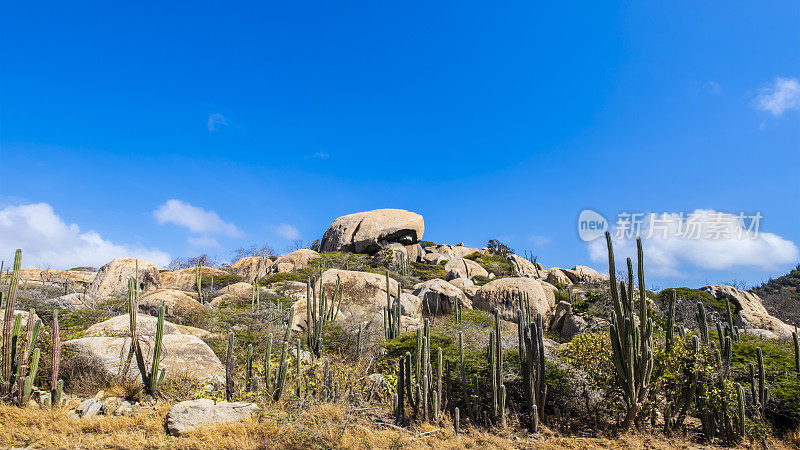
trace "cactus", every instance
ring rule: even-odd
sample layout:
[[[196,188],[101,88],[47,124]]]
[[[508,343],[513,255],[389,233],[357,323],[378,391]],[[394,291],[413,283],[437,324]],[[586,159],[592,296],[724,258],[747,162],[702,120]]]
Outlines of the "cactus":
[[[296,371],[296,396],[299,397],[301,396],[301,385],[300,381],[301,379],[301,340],[298,338],[296,341],[296,366],[297,364]]]
[[[281,355],[278,373],[276,376],[276,389],[273,397],[275,401],[279,400],[281,396],[283,391],[288,370],[288,341],[284,341]]]
[[[668,356],[670,354],[672,349],[674,340],[675,320],[676,292],[673,288],[670,300],[667,321],[667,326],[665,340],[665,352]]]
[[[272,388],[271,375],[271,357],[273,342],[273,333],[270,333],[268,336],[267,346],[265,355],[264,372],[265,391],[268,396]]]
[[[288,320],[287,321],[283,341],[288,342],[291,336],[292,326],[294,319],[295,309],[293,305],[289,310]],[[320,345],[321,348],[321,342]]]
[[[795,330],[792,334],[794,344],[795,360],[795,369],[798,374],[800,374],[800,338],[798,337],[798,333],[797,326],[795,326]]]
[[[225,368],[226,370],[226,382],[225,384],[226,400],[230,402],[233,398],[235,385],[234,383],[235,369],[235,361],[234,348],[235,336],[233,332],[229,332],[227,343],[227,352]]]
[[[531,431],[534,433],[538,433],[539,429],[539,419],[538,421],[539,415],[537,405],[533,405],[531,408],[531,416],[532,420],[531,427]]]
[[[652,337],[653,327],[652,319],[647,317],[647,303],[644,278],[642,240],[637,238],[637,251],[639,298],[638,330],[636,326],[637,317],[633,310],[632,264],[628,261],[629,277],[629,289],[626,297],[624,283],[620,283],[619,292],[617,288],[613,249],[610,233],[606,232],[609,263],[610,285],[614,308],[610,330],[614,363],[619,383],[623,393],[627,411],[622,426],[622,431],[627,431],[637,416],[643,402],[647,396],[653,365]]]
[[[60,338],[60,333],[58,315],[58,310],[54,311],[52,330],[52,364],[51,387],[51,407],[55,407],[60,406],[61,390],[63,390],[63,381],[58,379],[60,364],[61,347]]]
[[[756,384],[756,378],[754,373],[754,369],[752,364],[749,365],[751,377],[751,390],[755,407],[761,417],[763,418],[766,407],[769,401],[769,389],[766,382],[762,351],[759,346],[756,350],[757,360],[757,387]]]
[[[136,357],[137,364],[142,380],[142,384],[147,394],[153,396],[157,394],[158,388],[165,378],[165,371],[163,368],[159,373],[159,365],[161,356],[163,340],[164,304],[159,304],[155,339],[153,347],[153,355],[151,363],[151,369],[148,373],[143,352],[136,331],[138,300],[136,284],[134,279],[130,278],[128,283],[129,299],[128,305],[129,311],[130,324],[131,346]]]
[[[30,398],[31,393],[33,385],[33,381],[35,380],[38,370],[38,366],[40,357],[40,348],[35,348],[32,353],[32,358],[31,360],[29,374],[25,377],[23,390],[23,394],[21,400],[21,405],[27,403]]]
[[[708,328],[707,317],[706,311],[704,306],[701,302],[697,302],[697,310],[696,318],[698,323],[698,327],[700,332],[701,340],[704,345],[708,345],[710,344]]]
[[[461,301],[459,297],[456,297],[454,307],[453,306],[454,314],[454,321],[457,325],[462,323],[462,305]]]
[[[733,341],[738,341],[739,337],[738,328],[734,326],[732,312],[731,313],[730,302],[726,297],[725,302],[726,306],[727,320],[728,330]]]
[[[505,414],[506,398],[506,389],[505,385],[501,384],[499,391],[499,411],[500,423],[503,428],[506,424]]]
[[[389,273],[387,270],[385,275],[386,285],[387,305],[384,309],[384,322],[385,338],[389,340],[400,336],[400,300],[402,291],[400,283],[398,281],[398,294],[395,300],[393,302],[390,288]]]
[[[547,392],[547,386],[545,380],[545,361],[543,331],[543,327],[541,314],[537,313],[534,322],[526,322],[526,315],[522,309],[517,309],[519,350],[522,376],[524,383],[524,390],[528,410],[535,411],[531,407],[536,406],[538,417],[529,419],[533,429],[534,420],[543,419],[544,408]]]
[[[11,384],[12,368],[12,352],[15,347],[11,345],[12,341],[12,320],[14,312],[14,305],[16,298],[16,292],[19,278],[19,274],[21,262],[21,249],[16,249],[9,288],[4,303],[5,310],[4,313],[2,358],[2,392],[10,394],[13,387]],[[3,301],[2,293],[0,293],[0,302]]]
[[[460,411],[458,407],[454,407],[454,431],[456,435],[458,435],[460,431]]]
[[[399,423],[403,420],[405,414],[404,409],[405,374],[405,356],[401,355],[398,363],[397,386],[395,397],[397,397],[396,403],[395,416],[396,422]]]
[[[309,348],[316,357],[321,356],[322,343],[321,334],[323,326],[329,321],[335,320],[338,313],[338,309],[341,305],[342,292],[343,288],[337,275],[337,279],[333,294],[329,300],[326,294],[320,278],[320,292],[318,297],[316,287],[309,278],[307,281],[307,322],[306,326],[307,334],[307,343]],[[337,306],[337,297],[338,299],[338,308]]]
[[[253,389],[253,348],[252,344],[248,344],[247,352],[246,367],[246,386],[245,388],[247,392],[251,392]]]
[[[736,386],[737,391],[738,413],[737,422],[739,435],[742,439],[745,435],[745,396],[743,387],[737,383]]]
[[[196,286],[198,294],[198,301],[203,304],[202,282],[202,268],[200,259],[198,258],[196,265]]]

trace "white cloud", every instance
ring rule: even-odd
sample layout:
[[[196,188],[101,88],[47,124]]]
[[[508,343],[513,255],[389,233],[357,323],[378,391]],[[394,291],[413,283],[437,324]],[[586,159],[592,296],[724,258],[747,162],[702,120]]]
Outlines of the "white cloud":
[[[219,234],[226,235],[230,237],[243,237],[244,234],[232,223],[223,221],[215,211],[207,211],[203,209],[175,199],[171,199],[159,207],[153,214],[157,222],[162,225],[168,223],[184,227],[195,233],[212,234]]]
[[[228,123],[226,118],[222,114],[218,113],[211,113],[208,118],[207,125],[208,131],[214,132],[215,131],[219,131],[221,127],[227,127]]]
[[[298,229],[288,224],[283,223],[275,227],[274,226],[274,230],[277,235],[287,240],[294,240],[300,238],[300,233]]]
[[[537,235],[534,235],[529,237],[529,239],[534,245],[539,246],[543,246],[550,243],[552,241],[549,237]]]
[[[188,237],[187,242],[190,246],[196,249],[221,249],[222,247],[219,242],[215,239],[211,237],[207,236],[198,236],[196,237]]]
[[[800,83],[797,78],[790,78],[776,77],[772,83],[760,89],[759,95],[754,99],[753,104],[756,109],[768,112],[776,117],[780,117],[785,111],[800,108]]]
[[[760,231],[753,232],[753,220],[746,217],[742,225],[738,216],[711,210],[696,210],[684,217],[679,214],[656,214],[654,221],[649,213],[645,215],[640,235],[642,236],[646,271],[657,276],[686,276],[691,269],[701,269],[722,270],[736,267],[773,270],[783,265],[796,263],[800,257],[800,252],[794,243],[774,234]],[[636,250],[635,239],[625,239],[614,243],[617,265],[624,264],[624,258],[630,257],[635,261]],[[607,262],[607,252],[605,239],[601,238],[588,243],[591,260],[598,262]],[[697,230],[700,238],[693,238]],[[615,230],[610,230],[613,237]]]
[[[23,267],[51,267],[55,269],[63,269],[79,266],[91,266],[98,267],[118,257],[134,257],[150,261],[159,266],[165,266],[171,259],[167,253],[153,248],[149,249],[125,244],[115,244],[94,231],[81,232],[78,224],[67,224],[57,215],[49,204],[39,203],[16,206],[8,206],[0,211],[0,258],[6,259],[7,265],[17,247],[23,250]]]
[[[322,152],[318,152],[311,156],[314,158],[321,159],[326,159],[330,157],[329,153],[320,151]]]
[[[707,82],[702,85],[702,90],[712,95],[720,95],[721,93],[721,86],[717,82],[712,80]]]

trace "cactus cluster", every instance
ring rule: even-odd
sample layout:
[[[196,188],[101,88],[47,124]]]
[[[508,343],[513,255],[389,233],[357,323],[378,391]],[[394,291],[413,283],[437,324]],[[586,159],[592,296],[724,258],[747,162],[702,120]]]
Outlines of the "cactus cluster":
[[[315,283],[308,279],[306,285],[307,290],[306,301],[306,320],[307,342],[308,347],[316,357],[320,357],[322,348],[322,340],[321,333],[324,326],[327,322],[336,320],[341,304],[343,292],[343,288],[339,277],[337,276],[336,284],[330,298],[326,295],[325,289],[320,276],[320,289],[318,295]]]
[[[400,335],[400,324],[401,308],[400,303],[402,292],[401,284],[398,282],[397,296],[393,298],[391,294],[389,275],[388,270],[385,275],[386,286],[387,304],[383,310],[384,324],[384,332],[386,340],[394,339]]]
[[[610,234],[606,231],[609,265],[610,287],[614,308],[610,330],[614,364],[619,385],[623,393],[626,409],[626,414],[622,424],[622,429],[627,431],[638,414],[647,395],[653,368],[653,346],[652,342],[653,322],[647,315],[647,304],[644,280],[643,255],[641,239],[637,239],[637,250],[639,301],[639,316],[634,313],[634,297],[632,264],[630,259],[627,260],[628,270],[628,285],[627,290],[624,282],[620,282],[618,291],[614,260],[613,247]]]
[[[36,346],[42,323],[36,316],[35,310],[31,308],[28,313],[28,320],[23,338],[22,331],[22,315],[14,313],[14,309],[20,277],[20,271],[22,254],[21,250],[17,249],[15,255],[7,291],[5,297],[0,291],[0,303],[4,308],[2,360],[2,382],[0,386],[3,395],[20,405],[27,403],[30,398],[34,382],[38,373],[38,366],[42,351]]]
[[[543,419],[547,390],[547,386],[545,382],[545,360],[542,318],[541,314],[537,313],[534,321],[530,321],[530,310],[527,316],[523,309],[517,309],[518,325],[518,334],[520,361],[524,384],[527,411],[530,412],[530,427],[533,432],[537,432],[539,419]]]
[[[436,370],[434,371],[430,355],[430,322],[425,318],[423,328],[417,330],[416,339],[416,351],[414,357],[408,352],[400,357],[398,365],[397,397],[394,401],[396,421],[401,422],[405,420],[405,407],[406,401],[413,411],[413,419],[421,418],[426,421],[431,419],[439,420],[442,408],[442,378],[443,372],[441,348],[437,348],[436,359]]]

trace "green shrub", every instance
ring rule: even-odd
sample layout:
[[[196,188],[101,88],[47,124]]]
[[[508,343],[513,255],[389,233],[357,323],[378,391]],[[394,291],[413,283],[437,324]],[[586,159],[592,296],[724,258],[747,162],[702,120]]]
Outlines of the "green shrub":
[[[417,262],[412,262],[411,267],[412,275],[421,280],[426,281],[437,278],[444,279],[448,276],[448,271],[443,268],[447,261],[443,261],[435,265]]]
[[[513,276],[516,274],[516,267],[508,258],[499,254],[487,254],[480,252],[475,252],[465,257],[476,262],[489,272],[495,274],[495,276],[499,278]]]

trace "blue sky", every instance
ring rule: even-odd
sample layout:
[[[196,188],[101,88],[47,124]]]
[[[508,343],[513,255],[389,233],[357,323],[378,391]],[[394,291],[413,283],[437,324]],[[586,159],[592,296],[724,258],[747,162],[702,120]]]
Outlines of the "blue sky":
[[[227,260],[236,247],[267,243],[281,251],[296,237],[310,244],[338,215],[384,207],[408,208],[425,216],[427,240],[480,246],[493,237],[509,242],[518,252],[532,251],[546,267],[586,264],[605,271],[606,265],[577,234],[577,219],[581,209],[595,209],[613,222],[620,211],[684,213],[700,210],[763,215],[759,230],[768,235],[755,246],[731,241],[713,248],[725,257],[709,259],[704,245],[645,242],[654,252],[648,283],[656,287],[718,283],[738,278],[752,284],[786,271],[799,262],[800,214],[794,202],[800,189],[800,38],[800,11],[797,2],[587,2],[562,5],[527,2],[414,2],[367,4],[362,2],[152,3],[52,3],[39,6],[5,1],[0,16],[0,253],[7,255],[22,244],[29,266],[98,264],[124,251],[159,261],[206,252]]]

